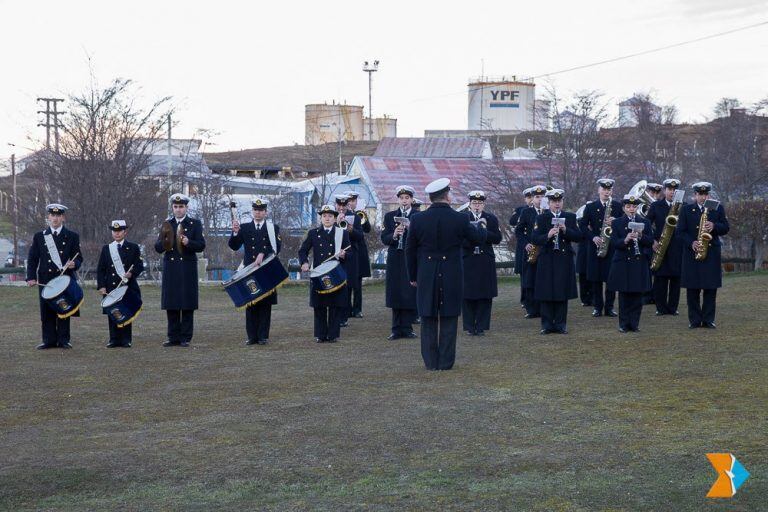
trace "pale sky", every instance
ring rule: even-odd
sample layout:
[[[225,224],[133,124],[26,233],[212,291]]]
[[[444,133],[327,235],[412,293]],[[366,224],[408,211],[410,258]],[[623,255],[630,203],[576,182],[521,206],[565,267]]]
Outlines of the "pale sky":
[[[0,158],[14,151],[7,143],[31,147],[28,137],[44,140],[35,98],[84,91],[89,81],[89,55],[98,81],[104,85],[116,76],[136,80],[146,101],[170,94],[179,107],[174,137],[193,137],[198,127],[218,131],[207,152],[304,143],[304,104],[338,100],[367,106],[367,76],[361,69],[364,60],[380,60],[380,70],[374,75],[373,112],[376,117],[387,114],[398,119],[398,136],[423,136],[424,129],[467,129],[467,79],[480,74],[482,60],[486,75],[533,76],[692,39],[768,20],[768,0],[692,0],[505,2],[426,2],[295,1],[267,2],[136,0],[117,2],[95,1],[0,1],[2,73],[0,87]],[[561,92],[598,89],[614,104],[636,91],[653,92],[662,104],[676,103],[683,121],[702,121],[709,117],[716,100],[726,95],[751,103],[768,96],[768,24],[749,30],[645,56],[558,75],[551,79]]]

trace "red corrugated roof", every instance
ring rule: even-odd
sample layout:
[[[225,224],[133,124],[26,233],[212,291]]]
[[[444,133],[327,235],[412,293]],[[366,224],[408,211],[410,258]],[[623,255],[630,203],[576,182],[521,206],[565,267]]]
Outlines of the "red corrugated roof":
[[[482,158],[487,142],[481,138],[473,137],[452,138],[448,137],[438,137],[436,138],[384,138],[379,144],[374,154],[375,157],[385,157],[448,158]]]
[[[397,186],[409,185],[415,188],[417,197],[423,200],[427,199],[424,189],[428,183],[436,179],[445,177],[451,179],[454,201],[459,204],[465,202],[465,198],[469,191],[476,189],[492,190],[491,181],[502,179],[514,179],[520,183],[521,190],[536,180],[540,180],[544,173],[542,164],[538,161],[508,161],[501,163],[507,172],[501,172],[494,162],[489,160],[470,158],[381,158],[373,156],[357,158],[369,180],[369,185],[373,188],[382,203],[394,202],[393,195]]]

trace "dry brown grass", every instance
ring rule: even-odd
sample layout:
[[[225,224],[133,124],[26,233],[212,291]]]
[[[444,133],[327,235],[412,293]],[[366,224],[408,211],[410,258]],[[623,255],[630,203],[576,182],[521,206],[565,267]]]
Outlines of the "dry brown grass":
[[[517,284],[506,280],[494,308],[493,333],[483,338],[460,337],[457,366],[450,372],[423,371],[417,340],[387,342],[389,311],[383,308],[383,286],[366,287],[366,319],[352,320],[338,345],[317,345],[312,342],[312,318],[304,289],[286,288],[273,315],[273,343],[264,347],[245,347],[243,321],[220,289],[203,288],[192,348],[163,348],[165,324],[157,289],[145,288],[145,308],[135,327],[134,348],[105,350],[106,322],[90,294],[82,317],[73,321],[73,350],[34,351],[39,336],[37,301],[30,289],[0,288],[2,370],[0,408],[0,509],[9,510],[532,510],[536,511],[761,510],[768,499],[765,446],[768,360],[765,332],[768,274],[730,276],[718,300],[718,330],[687,330],[685,316],[654,318],[651,306],[644,310],[640,333],[619,336],[615,319],[591,319],[588,309],[571,302],[569,336],[539,336],[537,320],[524,320],[517,304]],[[715,476],[704,455],[712,451],[732,451],[753,475],[733,500],[714,501],[703,498]]]

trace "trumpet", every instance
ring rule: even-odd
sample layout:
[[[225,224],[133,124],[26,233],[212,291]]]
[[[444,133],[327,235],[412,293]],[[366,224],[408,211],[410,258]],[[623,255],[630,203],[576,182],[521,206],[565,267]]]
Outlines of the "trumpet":
[[[343,230],[347,229],[347,228],[349,224],[345,219],[342,219],[337,222],[337,226],[341,229]]]

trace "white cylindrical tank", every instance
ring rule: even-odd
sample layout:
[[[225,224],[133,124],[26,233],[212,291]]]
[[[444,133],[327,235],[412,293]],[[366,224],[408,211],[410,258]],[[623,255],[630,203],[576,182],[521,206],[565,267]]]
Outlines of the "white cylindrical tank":
[[[369,139],[369,129],[372,130],[372,140],[377,141],[387,137],[397,137],[397,119],[386,116],[380,118],[373,118],[372,122],[369,127],[370,118],[363,118],[363,133],[365,141]]]
[[[309,104],[305,106],[305,144],[314,145],[333,142],[338,142],[340,137],[345,141],[358,141],[363,140],[363,106],[340,104],[334,103],[330,104]]]
[[[486,78],[472,79],[468,85],[468,130],[533,130],[535,125],[535,84],[531,81],[518,80],[514,77]]]

